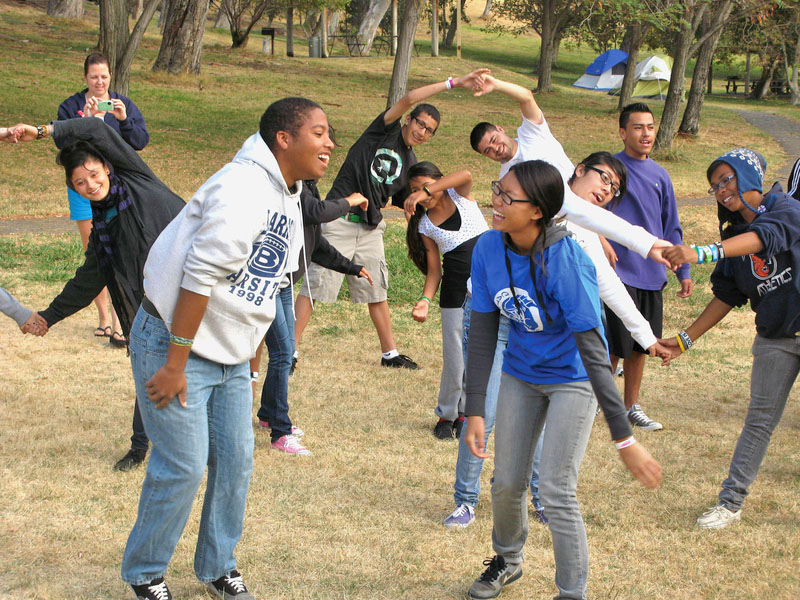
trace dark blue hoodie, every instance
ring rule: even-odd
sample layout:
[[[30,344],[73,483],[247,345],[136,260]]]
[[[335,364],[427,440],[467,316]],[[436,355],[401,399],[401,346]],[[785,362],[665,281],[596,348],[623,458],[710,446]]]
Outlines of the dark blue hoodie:
[[[758,334],[767,338],[794,337],[800,333],[800,278],[797,273],[800,262],[800,203],[783,191],[779,183],[775,183],[761,203],[768,211],[755,217],[752,223],[736,222],[724,228],[723,239],[747,232],[755,232],[764,245],[764,250],[758,254],[724,259],[719,262],[711,276],[712,290],[715,297],[728,305],[737,307],[749,302],[756,315],[756,326]]]

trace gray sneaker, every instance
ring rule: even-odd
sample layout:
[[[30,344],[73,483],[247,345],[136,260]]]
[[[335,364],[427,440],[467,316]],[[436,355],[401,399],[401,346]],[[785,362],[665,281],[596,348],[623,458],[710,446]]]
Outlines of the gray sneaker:
[[[647,416],[639,404],[638,403],[632,405],[628,412],[628,418],[632,426],[638,427],[646,431],[654,431],[663,429],[662,424],[651,419]]]
[[[522,574],[521,564],[511,565],[507,564],[502,556],[496,555],[494,558],[483,561],[487,568],[479,578],[473,583],[468,592],[468,598],[475,600],[483,600],[498,597],[504,586],[513,582],[520,578]]]

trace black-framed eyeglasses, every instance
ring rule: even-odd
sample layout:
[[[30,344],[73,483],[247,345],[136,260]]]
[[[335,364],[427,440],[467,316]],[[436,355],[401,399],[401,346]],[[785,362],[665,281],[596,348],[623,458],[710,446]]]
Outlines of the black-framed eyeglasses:
[[[509,205],[515,202],[530,202],[530,199],[517,199],[513,198],[506,193],[500,186],[500,182],[497,180],[491,182],[491,187],[493,194],[499,196],[504,204]]]
[[[723,189],[736,177],[735,173],[732,173],[720,179],[717,183],[712,185],[708,190],[709,195],[713,196],[719,191]]]
[[[425,122],[417,117],[413,117],[413,120],[417,126],[425,132],[429,136],[435,136],[436,130],[431,128],[427,126]]]
[[[613,197],[619,197],[620,193],[620,189],[619,185],[615,184],[612,179],[611,175],[607,172],[603,170],[593,166],[588,165],[584,165],[585,169],[591,170],[599,174],[601,180],[604,185],[609,185],[613,194]]]

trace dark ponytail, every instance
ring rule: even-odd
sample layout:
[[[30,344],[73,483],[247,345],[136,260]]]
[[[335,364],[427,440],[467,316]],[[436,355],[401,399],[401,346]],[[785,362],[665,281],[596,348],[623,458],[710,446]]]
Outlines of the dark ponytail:
[[[425,208],[417,204],[415,212],[409,220],[406,235],[406,240],[408,248],[408,255],[411,260],[423,274],[427,274],[427,253],[421,235],[418,230],[420,220],[425,213]],[[437,180],[442,178],[443,175],[438,167],[430,161],[422,161],[411,166],[408,171],[407,178],[409,182],[418,177],[429,177]]]

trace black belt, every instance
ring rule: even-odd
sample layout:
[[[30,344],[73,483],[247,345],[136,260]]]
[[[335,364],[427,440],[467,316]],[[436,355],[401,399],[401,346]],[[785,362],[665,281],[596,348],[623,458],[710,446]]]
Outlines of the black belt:
[[[163,321],[163,320],[155,307],[149,299],[145,295],[142,300],[141,306],[144,311],[150,315]]]

